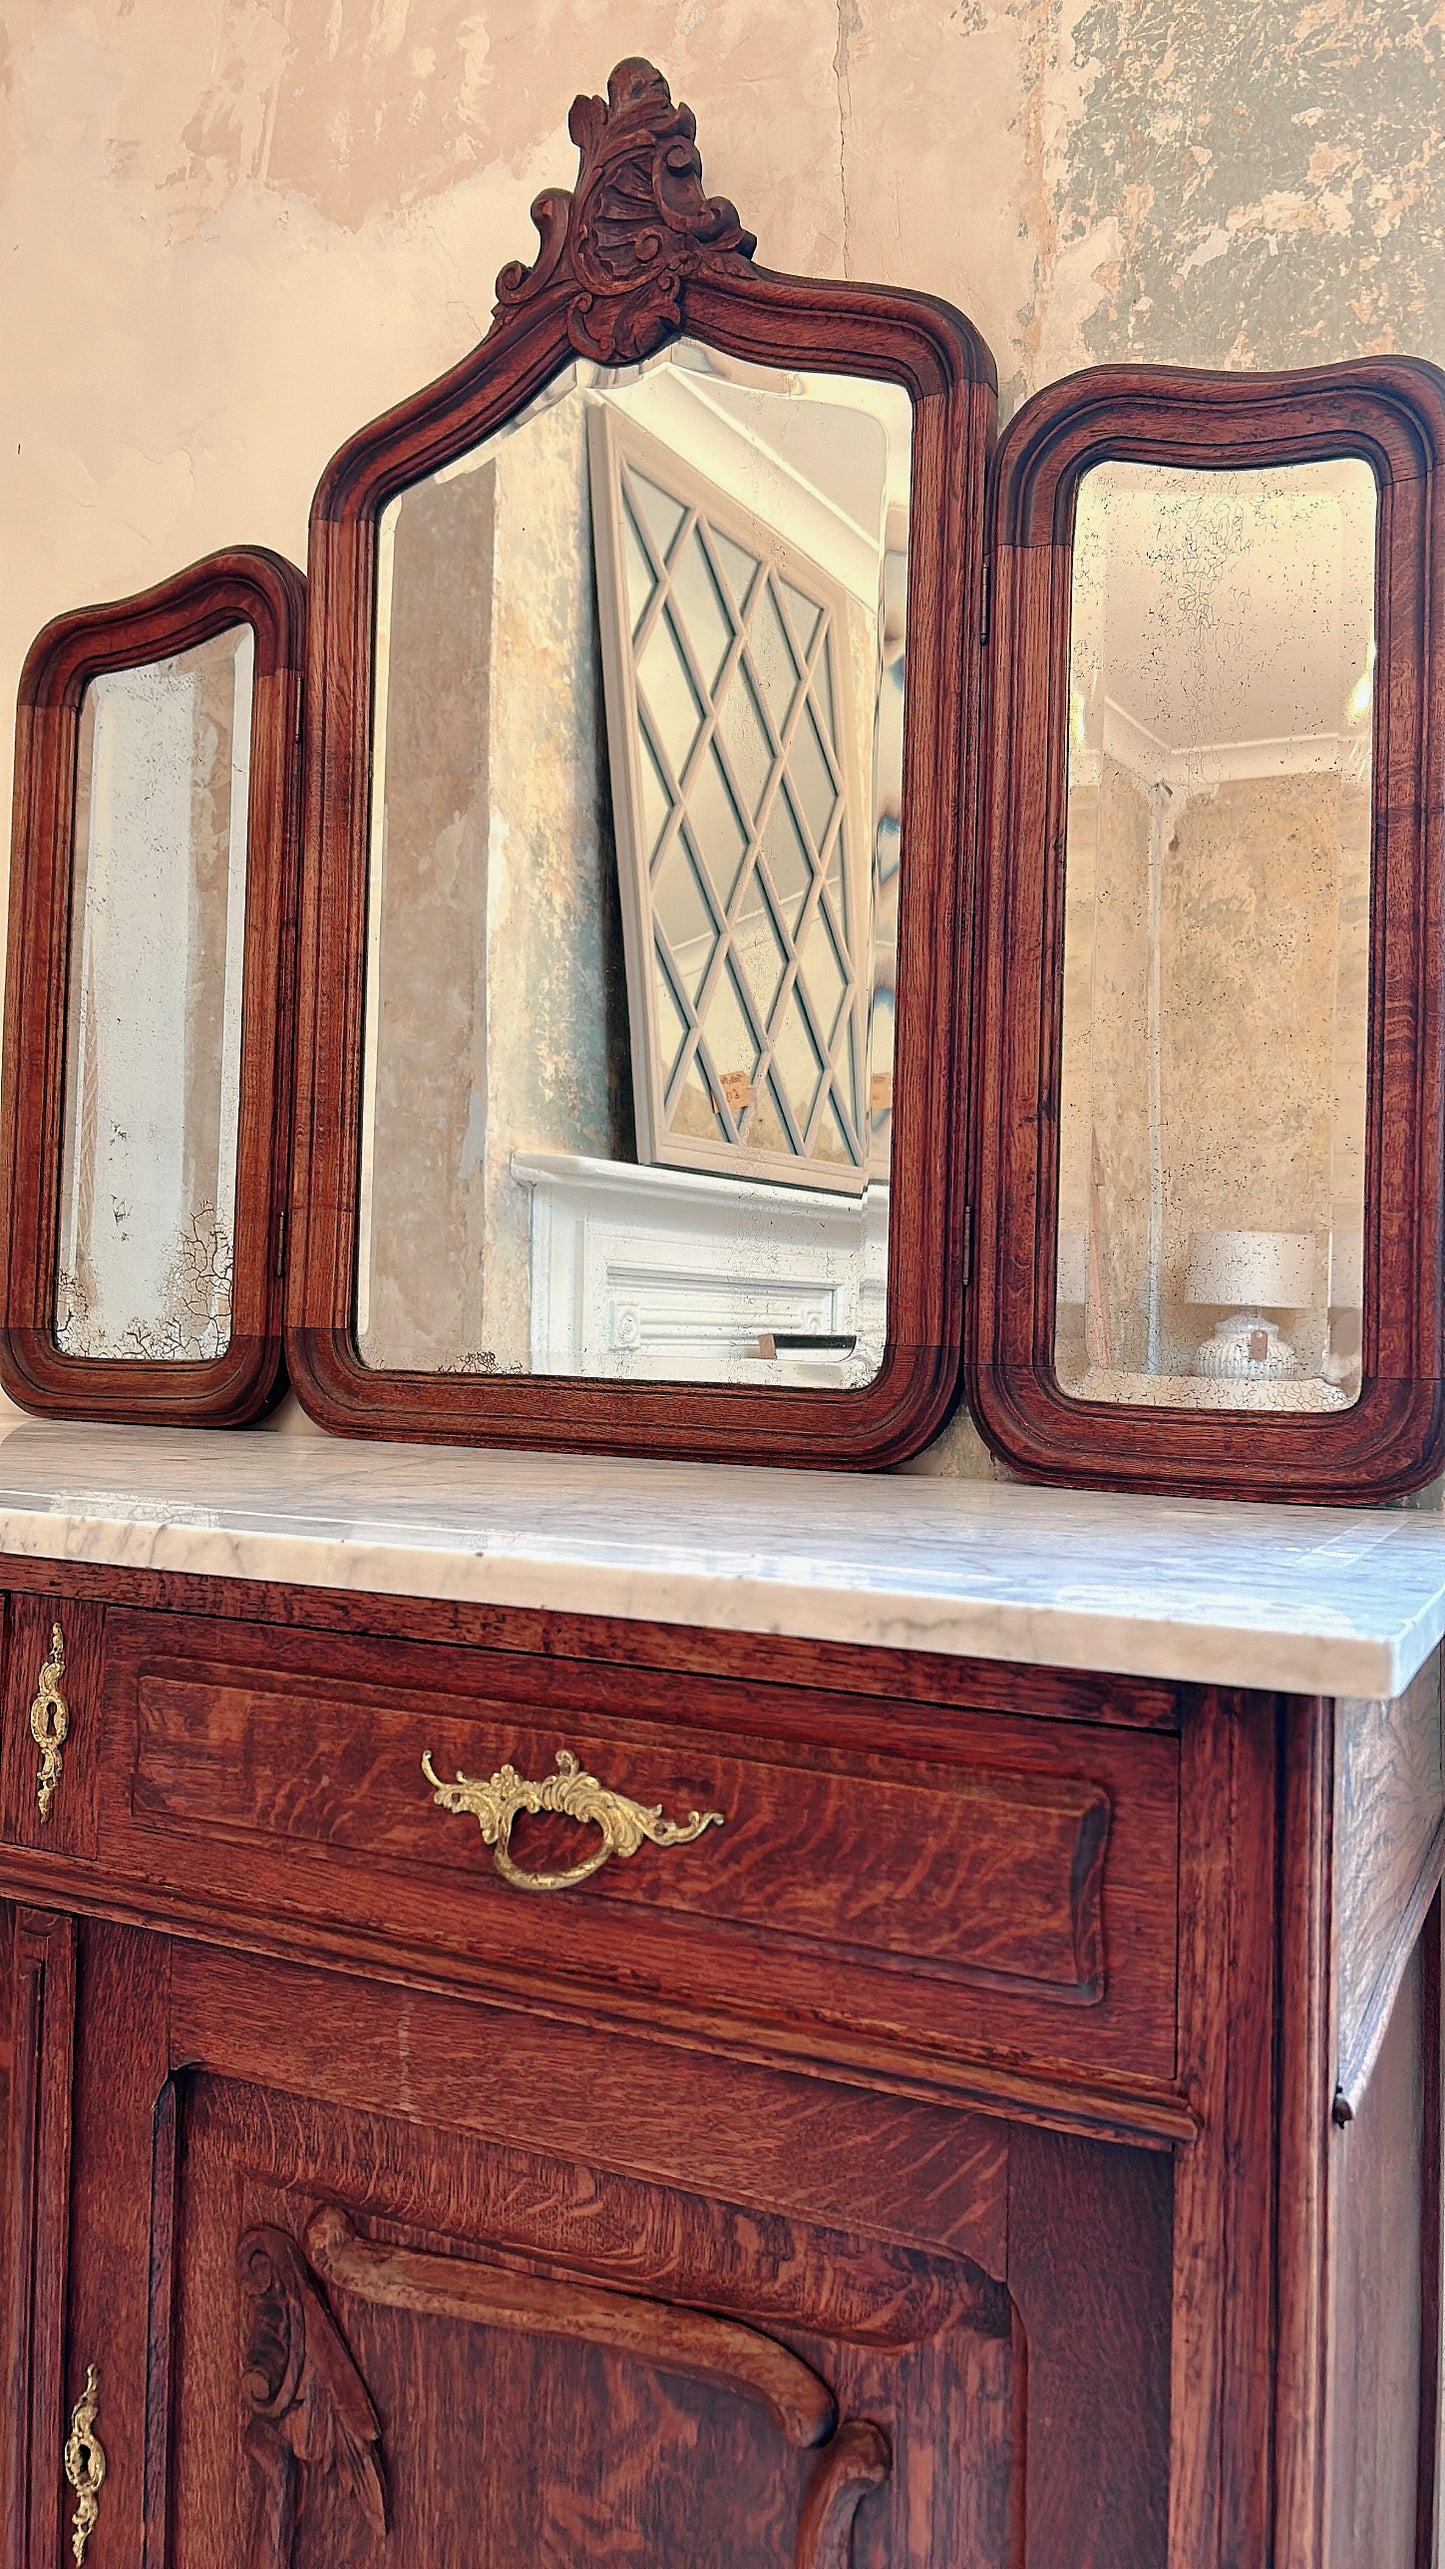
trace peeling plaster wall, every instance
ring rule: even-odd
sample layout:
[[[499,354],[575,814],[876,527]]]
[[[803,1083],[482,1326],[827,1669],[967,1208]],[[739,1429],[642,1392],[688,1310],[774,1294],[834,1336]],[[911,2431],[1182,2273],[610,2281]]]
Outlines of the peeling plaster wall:
[[[143,587],[223,542],[264,541],[303,561],[309,492],[343,435],[455,360],[485,329],[496,269],[531,250],[530,197],[573,174],[565,110],[625,52],[650,53],[697,112],[708,184],[733,196],[771,265],[919,285],[961,304],[996,350],[1006,413],[1044,381],[1101,358],[1283,367],[1387,350],[1445,356],[1440,86],[1445,10],[1427,0],[633,0],[127,0],[12,0],[0,41],[4,400],[0,455],[0,702],[9,705],[30,636],[58,610]],[[953,1432],[934,1468],[983,1468],[967,1428]]]

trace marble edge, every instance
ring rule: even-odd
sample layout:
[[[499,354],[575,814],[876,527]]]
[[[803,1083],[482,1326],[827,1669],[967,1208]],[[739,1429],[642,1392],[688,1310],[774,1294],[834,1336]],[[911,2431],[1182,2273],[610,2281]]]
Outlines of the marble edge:
[[[92,1566],[227,1578],[540,1611],[590,1613],[648,1622],[1058,1667],[1077,1671],[1302,1694],[1378,1698],[1401,1694],[1445,1633],[1445,1588],[1394,1632],[1330,1633],[1304,1624],[1232,1622],[1192,1614],[1157,1617],[1076,1600],[1030,1603],[1005,1597],[943,1598],[936,1591],[795,1582],[727,1570],[577,1561],[521,1552],[454,1551],[343,1535],[172,1524],[164,1520],[78,1518],[12,1508],[0,1510],[0,1555]]]

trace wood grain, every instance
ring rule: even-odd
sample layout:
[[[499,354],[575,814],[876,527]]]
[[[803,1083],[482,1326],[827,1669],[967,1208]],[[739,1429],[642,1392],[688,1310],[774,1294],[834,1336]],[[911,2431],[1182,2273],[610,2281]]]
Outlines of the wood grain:
[[[1091,369],[1041,391],[1016,415],[998,452],[990,502],[992,582],[990,745],[979,938],[972,1157],[977,1259],[968,1312],[967,1394],[985,1439],[1024,1477],[1053,1483],[1358,1505],[1408,1492],[1435,1476],[1445,1453],[1445,1040],[1445,979],[1432,929],[1445,896],[1445,376],[1421,361],[1381,358],[1277,376],[1134,367]],[[1326,1416],[1238,1415],[1108,1404],[1065,1396],[1053,1374],[1072,522],[1081,475],[1106,457],[1217,471],[1346,454],[1369,461],[1380,492],[1366,1173],[1363,1389],[1353,1408]]]
[[[1372,2081],[1351,2124],[1333,2137],[1336,2157],[1332,2255],[1332,2370],[1328,2449],[1330,2513],[1327,2569],[1428,2569],[1432,2549],[1420,2550],[1423,2147],[1425,2136],[1422,1976],[1418,1948],[1405,1971]],[[1438,2197],[1438,2165],[1430,2171],[1431,2190]]]
[[[575,198],[550,190],[537,211],[546,246],[536,268],[504,270],[493,330],[461,365],[349,440],[328,468],[313,500],[298,1117],[287,1313],[288,1361],[300,1398],[325,1427],[349,1435],[677,1453],[828,1467],[879,1465],[916,1453],[944,1420],[958,1392],[964,1290],[962,1129],[972,933],[984,476],[995,416],[994,365],[973,327],[946,303],[891,288],[781,276],[754,264],[730,207],[715,241],[692,141],[679,133],[666,85],[649,65],[625,64],[613,77],[628,93],[573,118],[582,161]],[[756,364],[854,373],[902,385],[913,403],[906,709],[886,1353],[877,1379],[847,1392],[610,1383],[585,1379],[400,1373],[361,1365],[355,1327],[377,522],[390,497],[474,447],[526,404],[592,336],[645,278],[625,344],[650,353],[682,333]],[[685,222],[668,203],[661,131],[679,141],[694,202]],[[599,188],[607,195],[607,286],[599,284],[592,227]]]
[[[57,1595],[11,1600],[3,1683],[3,1725],[0,1729],[0,1837],[13,1844],[93,1859],[98,1841],[102,1767],[103,1617],[94,1607],[70,1604]],[[61,1774],[46,1819],[40,1816],[36,1789],[41,1755],[32,1735],[30,1716],[40,1673],[51,1653],[53,1627],[59,1621],[65,1644],[64,1694],[70,1716]]]
[[[62,2542],[60,2455],[65,2435],[65,2309],[70,2256],[70,2181],[76,1990],[76,1927],[69,1917],[21,1908],[15,1914],[11,1943],[12,1985],[10,2008],[12,2059],[6,2144],[6,2226],[3,2272],[3,2355],[8,2431],[0,2447],[6,2569],[54,2569]]]
[[[1200,2117],[1200,2139],[1175,2160],[1169,2569],[1232,2569],[1232,2563],[1267,2559],[1273,2509],[1270,2358],[1274,2296],[1275,2049],[1278,2033],[1274,1908],[1279,1818],[1277,1708],[1269,1699],[1209,1690],[1199,1696],[1182,1741],[1179,1999],[1180,2084]]]
[[[1284,1727],[1284,1803],[1280,1897],[1277,2305],[1274,2395],[1274,2558],[1283,2565],[1323,2563],[1326,2549],[1327,2383],[1330,2355],[1330,2110],[1336,2058],[1333,1947],[1336,1706],[1314,1699],[1287,1706]]]
[[[1385,1701],[1341,1699],[1336,1707],[1335,1928],[1338,1983],[1338,2066],[1334,2111],[1342,2122],[1358,2111],[1407,1965],[1445,1867],[1445,1735],[1442,1731],[1441,1660],[1436,1652],[1401,1698]]]
[[[237,2246],[243,2324],[241,2360],[246,2452],[256,2483],[248,2559],[252,2569],[292,2569],[299,2520],[306,2511],[313,2475],[332,2481],[377,2536],[386,2536],[385,2493],[379,2458],[380,2426],[364,2383],[295,2241],[279,2228],[261,2227],[246,2232]]]
[[[333,2289],[380,2305],[601,2347],[760,2402],[786,2440],[804,2450],[829,2441],[837,2424],[836,2406],[828,2386],[784,2347],[755,2329],[616,2289],[601,2291],[570,2281],[549,2281],[464,2259],[423,2253],[361,2238],[342,2209],[332,2204],[313,2214],[305,2234],[307,2254],[318,2275]]]
[[[1026,2443],[1018,2456],[1025,2489],[1027,2538],[1017,2554],[1017,2569],[1164,2569],[1169,2507],[1170,2228],[1173,2170],[1165,2159],[1020,2128],[1014,2135],[1010,2163],[1010,2223],[1007,2278],[1027,2347]],[[1015,2555],[1003,2553],[999,2569],[1015,2569]]]
[[[608,1707],[636,1703],[651,1720],[596,1719],[577,1671],[539,1670],[557,1726],[487,1703],[491,1663],[377,1646],[350,1650],[344,1683],[298,1668],[294,1637],[116,1617],[109,1626],[107,1856],[112,1879],[225,1900],[259,1920],[334,1922],[527,1977],[536,1994],[589,1984],[607,2006],[650,1998],[657,2018],[795,2028],[794,2042],[894,2041],[941,2063],[1029,2046],[1061,2062],[1158,2081],[1171,2076],[1177,1751],[1172,1743],[1049,1724],[1024,1735],[993,1717],[955,1715],[935,1732],[930,1759],[821,1746],[836,1726],[825,1703],[771,1701],[772,1737],[720,1737],[720,1725],[757,1719],[750,1690],[713,1690],[706,1729],[663,1719],[667,1687],[642,1676],[606,1685]],[[442,1772],[546,1774],[560,1745],[621,1792],[671,1811],[723,1810],[727,1824],[688,1849],[646,1849],[566,1895],[526,1896],[499,1880],[474,1820],[437,1811],[419,1761],[429,1749]],[[528,1822],[521,1858],[574,1861],[574,1825]],[[792,1711],[795,1746],[778,1737]]]
[[[640,2274],[666,2278],[665,2299],[680,2315],[703,2308],[718,2271],[716,2222],[729,2205],[752,2201],[750,2117],[734,2117],[714,2141],[732,2176],[720,2193],[665,2189],[635,2166],[587,2214],[593,2162],[538,2162],[527,2195],[538,2221],[552,2177],[573,2208],[565,2226],[566,2264],[497,2233],[492,2216],[514,2202],[514,2175],[478,2135],[205,2074],[186,2089],[182,2416],[178,2445],[179,2569],[227,2550],[240,2443],[213,2341],[225,2343],[236,2237],[288,2221],[316,2244],[315,2214],[339,2212],[386,2261],[382,2299],[333,2278],[328,2302],[384,2431],[390,2547],[419,2564],[467,2556],[482,2527],[496,2561],[628,2560],[652,2569],[755,2569],[758,2559],[843,2563],[851,2517],[855,2569],[954,2559],[1013,2565],[1018,2346],[1001,2284],[984,2299],[961,2265],[957,2304],[917,2303],[925,2335],[887,2325],[888,2284],[864,2337],[847,2323],[881,2242],[817,2230],[802,2207],[789,2218],[793,2244],[779,2266],[777,2225],[756,2230],[739,2207],[727,2275],[746,2328],[762,2327],[830,2389],[846,2422],[820,2451],[792,2447],[757,2401],[591,2342],[492,2325],[466,2283],[495,2276],[514,2295],[537,2283],[576,2289],[575,2252],[612,2288],[596,2299],[629,2299]],[[295,2569],[326,2561],[371,2565],[386,2556],[357,2513],[321,2489],[313,2527],[299,2518]],[[439,2269],[470,2311],[451,2318],[431,2289]],[[539,2141],[529,2104],[514,2097],[512,2125],[520,2140]],[[806,2162],[793,2163],[795,2190],[812,2190]],[[413,2010],[406,2039],[414,2061],[421,2027]],[[262,2012],[290,1995],[262,1987]],[[832,2179],[822,2154],[811,2176]]]
[[[232,2083],[204,2075],[190,2082],[186,2129],[195,2146],[287,2172],[296,2188],[323,2198],[329,2190],[362,2213],[377,2238],[408,2228],[482,2237],[507,2261],[531,2261],[652,2300],[740,2315],[775,2334],[797,2331],[894,2350],[918,2344],[958,2326],[1002,2338],[1010,2334],[1007,2294],[979,2259],[1003,2260],[1003,2177],[967,2164],[968,2128],[905,2111],[896,2133],[879,2128],[876,2154],[900,2163],[907,2147],[941,2157],[951,2139],[966,2165],[935,2169],[935,2188],[835,2187],[819,2200],[819,2171],[805,2156],[785,2212],[724,2197],[719,2156],[707,2191],[516,2146],[474,2142],[443,2127],[429,2133],[419,2159],[416,2134],[396,2118],[354,2107],[333,2107],[320,2122],[308,2103],[273,2091],[240,2093]],[[831,2129],[845,2170],[858,2141],[844,2098],[837,2098]],[[811,2127],[775,2090],[747,2094],[805,2136]],[[1001,2165],[1008,2136],[996,2126],[989,2137]]]
[[[66,1417],[223,1426],[254,1419],[272,1405],[283,1389],[281,1234],[290,1146],[300,772],[299,747],[306,583],[293,565],[263,548],[239,547],[209,556],[160,586],[133,598],[63,616],[45,628],[31,648],[20,681],[0,1128],[0,1383],[23,1408]],[[250,753],[239,1112],[230,1340],[221,1356],[205,1362],[83,1358],[62,1354],[55,1333],[78,726],[83,690],[96,675],[173,655],[242,622],[255,634]]]

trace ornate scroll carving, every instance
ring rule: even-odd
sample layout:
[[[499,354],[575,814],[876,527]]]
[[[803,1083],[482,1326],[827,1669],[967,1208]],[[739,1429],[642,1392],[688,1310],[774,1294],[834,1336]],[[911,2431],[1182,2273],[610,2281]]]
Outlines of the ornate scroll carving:
[[[500,327],[554,289],[567,292],[566,325],[571,344],[582,354],[604,364],[643,359],[681,324],[680,292],[686,279],[713,271],[734,275],[748,268],[756,243],[727,199],[704,194],[694,115],[685,105],[674,105],[666,79],[645,59],[628,57],[610,74],[606,98],[578,96],[569,115],[569,132],[580,153],[576,191],[548,190],[531,207],[542,246],[531,268],[514,260],[498,273],[495,327]]]
[[[433,1802],[451,1812],[476,1815],[486,1844],[493,1848],[495,1868],[514,1886],[533,1891],[560,1891],[584,1882],[613,1856],[628,1859],[647,1841],[663,1848],[692,1844],[710,1825],[723,1826],[722,1813],[691,1811],[685,1823],[663,1820],[660,1806],[644,1806],[602,1785],[597,1778],[583,1771],[574,1752],[562,1747],[554,1753],[559,1773],[541,1780],[526,1779],[507,1763],[485,1781],[460,1774],[451,1785],[436,1775],[429,1751],[422,1753],[422,1771],[434,1788]],[[516,1865],[509,1852],[512,1823],[522,1813],[558,1813],[599,1828],[603,1842],[598,1850],[568,1870],[530,1874]]]
[[[386,2534],[385,2499],[378,2452],[381,2431],[368,2393],[295,2242],[283,2231],[260,2227],[241,2238],[239,2253],[243,2330],[244,2443],[255,2470],[257,2486],[249,2558],[250,2569],[291,2569],[297,2525],[306,2507],[313,2473],[334,2481],[348,2494],[378,2535]]]
[[[76,2564],[82,2564],[90,2536],[98,2520],[100,2492],[106,2476],[107,2458],[95,2427],[98,2408],[98,2379],[96,2367],[90,2364],[81,2398],[75,2404],[62,2460],[66,2478],[77,2499],[72,2526],[72,2551]]]
[[[852,2525],[858,2506],[871,2488],[881,2485],[890,2474],[892,2457],[889,2440],[880,2428],[867,2420],[845,2420],[817,2463],[804,2503],[794,2554],[794,2569],[849,2569],[852,2553]]]
[[[307,2247],[318,2271],[336,2288],[380,2304],[523,2333],[592,2344],[708,2383],[766,2406],[781,2435],[804,2450],[822,2443],[833,2434],[837,2414],[832,2392],[812,2369],[778,2341],[734,2321],[625,2292],[527,2276],[473,2261],[408,2250],[359,2238],[343,2211],[331,2206],[318,2212],[307,2230]]]
[[[40,1821],[47,1821],[63,1768],[63,1752],[70,1725],[69,1707],[63,1690],[65,1675],[65,1644],[61,1625],[57,1620],[53,1625],[50,1655],[39,1672],[37,1690],[30,1712],[31,1736],[41,1753],[36,1782],[37,1803]]]

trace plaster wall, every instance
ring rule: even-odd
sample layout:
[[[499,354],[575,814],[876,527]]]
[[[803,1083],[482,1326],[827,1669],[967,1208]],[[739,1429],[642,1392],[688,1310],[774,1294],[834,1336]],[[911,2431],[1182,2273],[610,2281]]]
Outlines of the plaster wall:
[[[1445,11],[1423,0],[634,0],[85,0],[12,0],[0,46],[0,231],[4,252],[0,704],[10,703],[28,639],[60,609],[142,588],[221,543],[263,541],[302,561],[310,489],[343,435],[455,360],[485,330],[496,269],[531,250],[530,198],[574,172],[564,115],[574,89],[601,87],[616,56],[648,52],[697,112],[708,185],[733,196],[771,265],[892,280],[941,292],[973,316],[997,353],[1005,413],[1044,381],[1103,357],[1282,367],[1393,349],[1439,357],[1445,257],[1439,97]],[[964,1424],[933,1458],[933,1468],[987,1468]],[[0,740],[0,789],[9,784],[9,724]]]

